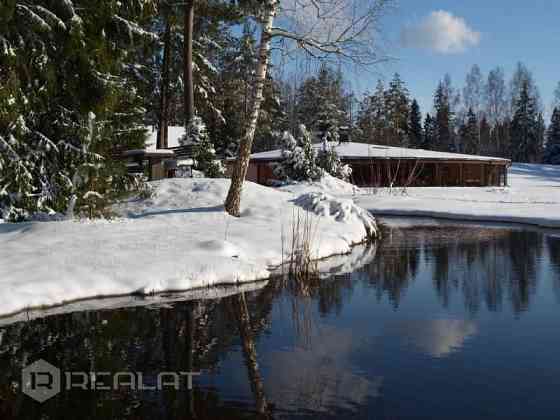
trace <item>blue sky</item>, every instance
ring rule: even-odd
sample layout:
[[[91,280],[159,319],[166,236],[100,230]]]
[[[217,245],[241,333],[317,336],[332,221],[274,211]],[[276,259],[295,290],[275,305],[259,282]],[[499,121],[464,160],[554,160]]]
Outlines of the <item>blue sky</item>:
[[[418,98],[423,112],[430,111],[432,104],[432,94],[438,82],[447,71],[451,76],[455,87],[462,87],[467,72],[473,64],[479,64],[484,75],[491,69],[499,65],[505,70],[508,80],[517,62],[522,60],[533,73],[541,93],[547,112],[553,99],[553,92],[560,79],[560,1],[551,0],[400,0],[398,9],[384,20],[385,45],[388,53],[397,60],[380,66],[377,74],[348,75],[356,92],[361,93],[367,89],[373,90],[378,76],[386,80],[390,79],[395,71],[401,74],[413,96]],[[402,40],[403,30],[407,34],[406,43]]]

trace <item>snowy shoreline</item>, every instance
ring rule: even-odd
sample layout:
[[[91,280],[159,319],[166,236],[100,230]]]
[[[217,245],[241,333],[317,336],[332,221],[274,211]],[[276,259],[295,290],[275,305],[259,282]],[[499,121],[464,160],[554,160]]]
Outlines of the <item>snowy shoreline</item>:
[[[94,296],[42,307],[26,308],[13,313],[4,314],[0,315],[0,327],[19,322],[56,315],[86,311],[112,310],[142,306],[152,308],[163,307],[172,303],[186,301],[219,299],[240,293],[257,291],[267,286],[270,281],[275,281],[283,274],[282,267],[270,268],[270,277],[243,283],[220,284],[183,290],[170,290],[149,294],[127,294],[116,296]],[[374,243],[370,245],[360,244],[353,246],[349,254],[334,255],[317,261],[321,278],[331,276],[348,274],[371,262],[375,257],[377,249]]]
[[[375,194],[367,194],[367,189],[353,199],[357,205],[366,209],[376,216],[424,217],[458,221],[493,222],[528,225],[546,228],[560,228],[560,167],[549,165],[513,164],[509,174],[509,187],[502,188],[494,187],[442,187],[408,188],[405,195],[400,188],[394,188],[392,192],[387,189],[378,189]]]
[[[0,225],[0,247],[2,254],[0,265],[0,314],[13,314],[33,308],[42,308],[95,297],[155,294],[159,292],[198,289],[220,284],[234,285],[269,278],[274,270],[285,261],[289,246],[292,222],[299,212],[309,212],[313,230],[311,257],[317,260],[350,253],[355,245],[362,243],[376,230],[375,220],[368,212],[359,208],[349,199],[335,198],[354,189],[349,184],[327,177],[321,182],[299,186],[297,192],[274,189],[246,182],[243,193],[241,218],[234,218],[224,212],[222,205],[230,181],[226,179],[170,179],[154,182],[154,195],[147,199],[132,199],[113,207],[119,218],[114,220],[33,222],[15,224],[7,223]]]
[[[560,228],[560,168],[555,166],[514,164],[510,174],[510,188],[408,188],[406,195],[382,189],[368,196],[366,188],[361,190],[329,176],[317,183],[301,183],[275,189],[249,183],[245,185],[241,218],[232,218],[224,212],[222,205],[229,183],[227,179],[172,179],[154,182],[154,197],[127,201],[114,207],[119,217],[115,220],[0,223],[0,288],[0,315],[15,314],[29,309],[64,305],[74,301],[106,296],[144,296],[161,292],[206,289],[214,285],[235,285],[268,279],[286,258],[291,224],[299,211],[310,211],[314,225],[313,258],[318,260],[350,253],[355,245],[363,242],[376,229],[374,216],[395,216],[460,221],[531,225],[546,228]],[[329,258],[325,264],[335,264]]]

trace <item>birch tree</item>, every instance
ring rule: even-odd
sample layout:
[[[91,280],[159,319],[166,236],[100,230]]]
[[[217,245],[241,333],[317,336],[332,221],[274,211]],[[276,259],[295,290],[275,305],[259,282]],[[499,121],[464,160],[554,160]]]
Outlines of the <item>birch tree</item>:
[[[503,121],[508,115],[507,91],[504,72],[501,67],[497,67],[489,72],[486,84],[484,90],[484,96],[486,107],[486,113],[491,123],[496,124]]]
[[[377,37],[380,19],[392,3],[392,0],[263,0],[257,18],[261,27],[261,33],[256,68],[251,97],[249,117],[245,124],[243,137],[240,142],[240,151],[231,175],[231,183],[225,203],[225,209],[231,215],[239,217],[242,187],[248,168],[252,146],[263,96],[263,90],[273,41],[278,40],[281,53],[287,55],[302,52],[311,58],[321,60],[336,59],[340,61],[366,66],[370,66],[384,60],[378,51]],[[275,19],[278,15],[278,26],[275,26]]]

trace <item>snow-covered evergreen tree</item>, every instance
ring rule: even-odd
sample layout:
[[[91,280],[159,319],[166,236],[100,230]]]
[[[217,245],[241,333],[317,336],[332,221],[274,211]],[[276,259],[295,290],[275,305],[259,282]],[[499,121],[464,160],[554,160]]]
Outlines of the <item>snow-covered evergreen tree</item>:
[[[551,118],[551,122],[547,134],[547,141],[545,151],[544,159],[544,163],[551,164],[560,164],[560,108],[555,107]]]
[[[274,165],[274,175],[279,179],[287,181],[308,181],[320,179],[322,175],[322,170],[316,165],[316,152],[313,147],[311,134],[303,124],[300,125],[297,140],[288,132],[283,133],[281,141],[281,161]]]
[[[336,143],[329,142],[325,137],[322,146],[317,155],[317,166],[332,176],[346,181],[350,180],[352,173],[352,168],[348,165],[342,163],[335,149]]]
[[[202,171],[206,177],[211,178],[223,177],[225,173],[224,168],[220,160],[217,159],[216,155],[216,151],[212,142],[210,141],[205,124],[200,117],[194,116],[189,123],[187,127],[185,136],[180,140],[181,144],[194,144],[194,157],[196,169]]]
[[[142,147],[144,139],[144,131],[141,126],[142,114],[134,87],[126,72],[131,63],[127,54],[144,42],[151,42],[155,38],[137,24],[149,7],[150,1],[133,1],[117,5],[81,0],[58,2],[35,2],[11,1],[0,8],[0,25],[3,29],[0,39],[0,163],[3,168],[0,180],[0,211],[5,219],[20,220],[38,212],[61,213],[77,198],[77,210],[87,203],[84,198],[93,184],[98,189],[94,192],[107,198],[115,196],[130,184],[123,165],[112,159],[120,147]],[[90,182],[82,182],[87,171]],[[95,168],[95,174],[88,169]]]

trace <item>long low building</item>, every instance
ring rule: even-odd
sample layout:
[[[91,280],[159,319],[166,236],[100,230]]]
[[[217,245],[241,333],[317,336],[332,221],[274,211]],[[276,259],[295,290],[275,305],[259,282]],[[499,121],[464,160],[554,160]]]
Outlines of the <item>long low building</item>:
[[[512,164],[510,160],[499,158],[396,147],[350,142],[343,142],[334,146],[336,151],[342,162],[351,166],[352,170],[352,181],[355,185],[363,187],[411,186],[463,186],[467,187],[482,186],[507,186],[507,169]],[[274,181],[273,166],[282,159],[281,149],[252,154],[246,179],[266,185]],[[319,151],[322,147],[322,143],[313,145]]]

